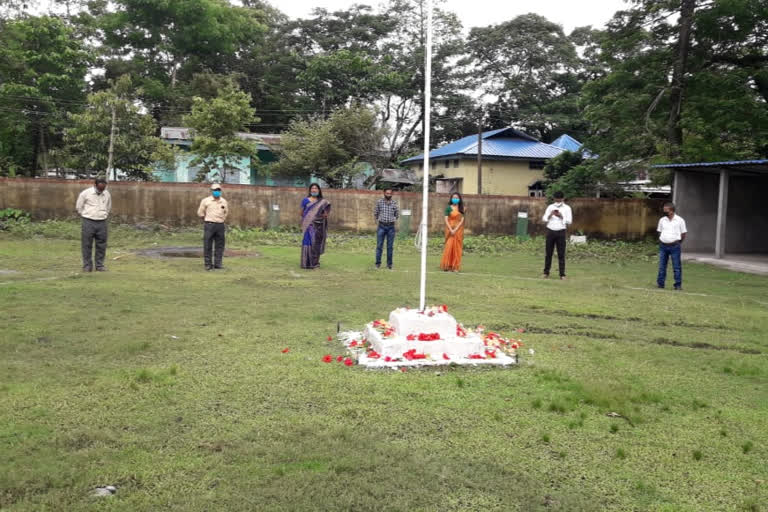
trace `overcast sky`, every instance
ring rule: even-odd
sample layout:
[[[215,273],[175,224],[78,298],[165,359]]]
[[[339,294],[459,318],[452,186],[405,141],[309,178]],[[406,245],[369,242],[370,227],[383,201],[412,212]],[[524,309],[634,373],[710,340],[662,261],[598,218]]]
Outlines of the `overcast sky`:
[[[533,12],[541,15],[563,26],[566,32],[570,32],[573,28],[588,25],[599,27],[605,24],[617,10],[625,9],[627,5],[625,0],[591,0],[587,1],[567,0],[447,0],[443,7],[458,14],[465,28],[495,24],[511,19],[518,15]],[[378,5],[380,0],[268,0],[276,7],[291,17],[307,17],[312,9],[320,7],[330,10],[344,9],[356,3]]]

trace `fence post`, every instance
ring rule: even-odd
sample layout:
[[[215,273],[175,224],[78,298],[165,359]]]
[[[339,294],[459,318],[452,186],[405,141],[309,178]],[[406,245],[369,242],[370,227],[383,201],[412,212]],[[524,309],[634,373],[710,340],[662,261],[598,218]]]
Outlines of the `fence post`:
[[[400,219],[400,223],[398,237],[402,239],[409,236],[411,231],[411,225],[412,213],[410,209],[405,209],[401,211]]]
[[[269,209],[268,222],[268,228],[272,230],[276,229],[280,227],[280,208],[279,204],[273,203]]]

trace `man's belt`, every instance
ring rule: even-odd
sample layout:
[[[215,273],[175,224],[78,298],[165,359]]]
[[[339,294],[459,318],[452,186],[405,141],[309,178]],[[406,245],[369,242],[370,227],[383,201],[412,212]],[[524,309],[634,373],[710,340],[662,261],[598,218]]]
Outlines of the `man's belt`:
[[[379,225],[385,227],[390,227],[395,225],[395,222],[381,222],[380,220]]]
[[[660,245],[671,246],[676,246],[681,244],[681,241],[679,240],[671,243],[659,242],[662,244]]]

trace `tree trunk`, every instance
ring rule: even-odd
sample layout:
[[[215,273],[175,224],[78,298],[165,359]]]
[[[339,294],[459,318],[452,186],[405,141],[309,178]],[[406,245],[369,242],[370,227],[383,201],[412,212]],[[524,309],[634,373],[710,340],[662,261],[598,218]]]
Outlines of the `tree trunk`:
[[[684,94],[685,80],[694,14],[697,0],[681,0],[679,26],[679,36],[676,55],[674,63],[672,81],[670,93],[670,112],[667,127],[667,139],[669,146],[670,156],[674,157],[679,155],[683,140],[683,134],[681,122]]]
[[[40,162],[42,169],[43,177],[47,177],[48,162],[47,159],[47,148],[45,138],[45,125],[41,122],[39,127],[40,131],[40,144],[39,148],[40,154]]]
[[[108,181],[110,180],[110,175],[113,171],[114,155],[114,147],[116,127],[116,108],[114,104],[112,104],[111,109],[111,126],[109,143],[108,152],[108,161],[105,179]],[[116,171],[114,178],[116,181]]]

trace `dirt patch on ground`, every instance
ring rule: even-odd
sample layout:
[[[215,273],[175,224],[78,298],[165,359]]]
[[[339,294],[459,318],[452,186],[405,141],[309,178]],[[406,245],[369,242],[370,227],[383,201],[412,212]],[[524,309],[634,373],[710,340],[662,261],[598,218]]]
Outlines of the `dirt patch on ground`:
[[[689,343],[672,340],[665,338],[657,338],[652,341],[656,344],[697,349],[727,351],[733,351],[744,354],[754,355],[761,354],[760,350],[738,347],[718,346],[703,342],[693,342]]]
[[[203,258],[203,247],[155,247],[154,248],[144,249],[135,251],[136,255],[155,258]],[[261,255],[254,251],[235,250],[231,249],[225,249],[224,257],[258,257]]]

